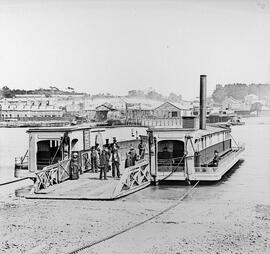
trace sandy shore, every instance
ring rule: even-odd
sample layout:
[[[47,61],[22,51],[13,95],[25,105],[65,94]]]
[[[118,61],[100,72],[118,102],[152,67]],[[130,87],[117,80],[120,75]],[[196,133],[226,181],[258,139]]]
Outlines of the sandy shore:
[[[243,202],[212,200],[193,198],[199,195],[199,189],[177,207],[140,227],[134,229],[105,242],[86,250],[82,253],[218,253],[270,253],[270,204],[254,204],[254,202]],[[23,198],[10,198],[0,203],[0,234],[1,244],[0,253],[64,253],[75,248],[100,239],[145,219],[174,203],[174,199],[157,199],[150,196],[139,200],[130,196],[124,199],[107,202],[35,200],[27,200]],[[179,198],[187,188],[179,189]]]

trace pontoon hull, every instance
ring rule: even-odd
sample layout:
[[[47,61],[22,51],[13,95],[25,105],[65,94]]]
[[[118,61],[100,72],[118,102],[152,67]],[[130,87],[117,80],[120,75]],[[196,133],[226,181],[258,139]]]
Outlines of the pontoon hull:
[[[156,179],[156,181],[187,181],[185,180],[194,181],[220,181],[224,174],[226,174],[241,158],[241,154],[244,150],[245,149],[241,147],[233,150],[232,151],[228,156],[221,161],[219,166],[218,168],[204,167],[198,168],[196,169],[201,171],[202,172],[189,173],[187,174],[183,172],[177,172],[173,173],[169,176],[169,172],[164,173],[162,172],[158,172]]]

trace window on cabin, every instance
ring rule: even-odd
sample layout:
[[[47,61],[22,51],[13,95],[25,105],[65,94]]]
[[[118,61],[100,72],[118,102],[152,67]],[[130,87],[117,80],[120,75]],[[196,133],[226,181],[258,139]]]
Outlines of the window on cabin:
[[[177,117],[178,116],[178,112],[176,111],[172,111],[172,117]]]

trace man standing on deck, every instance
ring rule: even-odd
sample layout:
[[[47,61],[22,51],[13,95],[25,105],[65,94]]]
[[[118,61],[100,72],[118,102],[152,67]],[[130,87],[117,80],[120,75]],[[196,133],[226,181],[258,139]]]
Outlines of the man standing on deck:
[[[145,145],[143,141],[143,139],[141,139],[139,144],[138,147],[139,151],[139,155],[140,159],[144,159],[145,153]]]
[[[104,146],[103,144],[103,148],[100,155],[100,180],[102,180],[102,174],[104,174],[104,180],[107,180],[107,172],[109,164],[110,155],[109,154],[108,149],[105,144]]]
[[[130,147],[130,152],[132,163],[133,167],[134,166],[137,159],[137,155],[136,151],[133,146],[132,143]]]
[[[117,142],[116,137],[113,137],[112,150],[113,151],[115,149],[119,149],[120,148]]]
[[[115,177],[115,171],[116,169],[116,174],[119,179],[120,177],[120,172],[119,168],[120,164],[120,157],[118,151],[118,150],[116,147],[114,150],[113,148],[112,155],[112,176]]]

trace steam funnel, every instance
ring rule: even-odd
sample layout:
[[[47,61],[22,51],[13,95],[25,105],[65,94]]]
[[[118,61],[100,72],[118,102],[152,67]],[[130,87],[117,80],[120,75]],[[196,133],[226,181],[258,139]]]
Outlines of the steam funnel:
[[[207,80],[207,76],[205,75],[200,75],[200,110],[199,127],[201,129],[206,129],[206,102]]]

